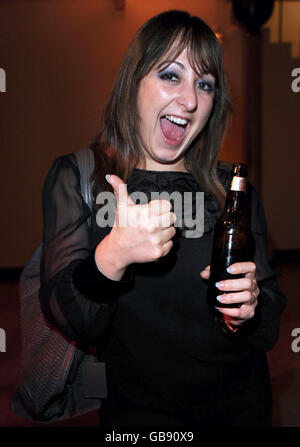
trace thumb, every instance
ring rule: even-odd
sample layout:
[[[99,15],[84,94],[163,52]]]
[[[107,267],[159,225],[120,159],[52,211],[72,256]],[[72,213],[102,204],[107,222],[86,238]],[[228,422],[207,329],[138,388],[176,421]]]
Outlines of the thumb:
[[[134,203],[131,199],[127,191],[127,186],[121,178],[116,175],[111,175],[109,174],[105,176],[105,177],[108,182],[112,186],[114,194],[116,199],[116,203],[118,207],[123,204],[134,204]]]
[[[203,279],[209,279],[210,275],[210,265],[208,265],[200,274]]]

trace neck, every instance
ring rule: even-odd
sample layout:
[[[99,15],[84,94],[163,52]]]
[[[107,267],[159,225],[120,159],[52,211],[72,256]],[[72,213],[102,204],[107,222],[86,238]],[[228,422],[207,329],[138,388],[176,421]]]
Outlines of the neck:
[[[184,162],[184,160],[181,160],[175,163],[163,163],[157,162],[154,160],[149,160],[147,157],[144,162],[139,162],[136,166],[136,168],[147,170],[156,171],[168,171],[185,172],[189,172],[186,168]]]

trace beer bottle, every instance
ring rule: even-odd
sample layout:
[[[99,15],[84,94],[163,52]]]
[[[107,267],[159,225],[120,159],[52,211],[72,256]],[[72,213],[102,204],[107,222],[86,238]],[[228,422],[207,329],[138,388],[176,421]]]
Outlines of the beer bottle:
[[[241,307],[239,303],[229,304],[221,303],[215,298],[224,292],[220,291],[215,285],[216,282],[227,279],[243,277],[245,275],[232,275],[226,270],[229,266],[237,262],[249,261],[253,260],[253,240],[250,228],[249,215],[249,210],[246,191],[247,187],[247,168],[244,164],[238,163],[234,163],[232,170],[232,177],[231,186],[226,198],[225,209],[215,225],[211,263],[210,278],[208,288],[208,305],[212,313],[222,322],[223,328],[229,332],[235,332],[235,328],[223,319],[223,314],[216,309],[216,307]]]

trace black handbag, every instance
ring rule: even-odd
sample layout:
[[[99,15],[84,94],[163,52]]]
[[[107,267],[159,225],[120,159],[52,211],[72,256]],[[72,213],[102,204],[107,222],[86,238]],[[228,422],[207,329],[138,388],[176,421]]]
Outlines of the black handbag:
[[[84,351],[78,348],[75,342],[68,339],[61,333],[47,322],[42,312],[39,299],[40,279],[40,263],[42,251],[41,243],[23,270],[20,278],[19,287],[21,326],[21,357],[22,379],[11,399],[11,408],[13,412],[33,421],[45,423],[52,423],[80,415],[101,408],[101,398],[106,398],[106,387],[105,364],[98,361],[96,356],[88,351]],[[89,149],[81,149],[75,153],[81,177],[81,192],[84,199],[91,209],[92,203],[91,185],[89,179],[94,167],[93,152]]]

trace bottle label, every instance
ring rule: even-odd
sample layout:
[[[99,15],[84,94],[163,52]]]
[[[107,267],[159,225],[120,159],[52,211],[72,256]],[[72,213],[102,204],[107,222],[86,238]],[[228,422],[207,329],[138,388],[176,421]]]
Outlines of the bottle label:
[[[231,187],[230,189],[234,191],[246,191],[246,185],[247,181],[246,178],[235,176],[232,179]]]

